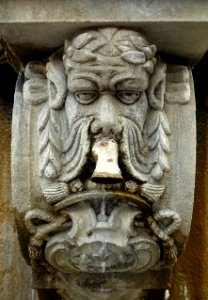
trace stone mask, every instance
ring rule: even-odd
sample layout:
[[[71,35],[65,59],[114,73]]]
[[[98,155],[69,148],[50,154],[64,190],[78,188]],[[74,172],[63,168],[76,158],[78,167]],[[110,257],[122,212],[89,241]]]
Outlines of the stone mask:
[[[34,274],[41,274],[44,287],[49,284],[48,277],[53,276],[53,289],[70,289],[70,274],[80,272],[81,274],[126,273],[130,272],[144,274],[153,270],[157,272],[174,264],[181,250],[180,242],[177,233],[181,225],[181,216],[175,211],[171,198],[171,172],[175,172],[171,164],[171,126],[167,114],[170,106],[178,107],[189,103],[191,95],[189,71],[186,67],[166,65],[156,53],[156,46],[151,44],[138,31],[114,28],[103,28],[95,30],[89,30],[77,35],[54,53],[47,62],[29,62],[17,84],[16,97],[20,97],[24,107],[21,113],[17,112],[25,137],[25,148],[28,152],[27,157],[33,157],[30,176],[34,186],[23,206],[17,201],[17,220],[24,216],[23,230],[28,232],[28,247],[23,249],[32,266]],[[22,140],[18,140],[17,147],[24,149]],[[27,135],[28,125],[33,123]],[[22,170],[28,170],[25,162]],[[69,299],[66,293],[63,299]],[[179,83],[177,78],[182,78]]]

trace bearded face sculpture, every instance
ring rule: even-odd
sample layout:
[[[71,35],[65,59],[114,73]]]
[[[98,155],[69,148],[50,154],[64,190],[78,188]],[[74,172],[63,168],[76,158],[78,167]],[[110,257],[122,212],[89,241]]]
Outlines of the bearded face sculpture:
[[[68,289],[67,276],[78,272],[91,274],[140,273],[168,268],[176,261],[182,246],[175,238],[181,227],[181,218],[174,205],[166,205],[171,190],[166,187],[170,181],[172,168],[171,163],[171,128],[166,112],[165,106],[179,106],[189,103],[191,95],[189,70],[185,67],[166,65],[156,54],[156,46],[151,44],[137,31],[113,28],[102,28],[81,33],[70,41],[66,41],[64,49],[60,48],[50,57],[48,63],[32,62],[27,65],[24,72],[24,83],[20,89],[22,76],[17,85],[16,98],[20,97],[24,107],[19,115],[21,120],[22,131],[27,132],[28,125],[33,119],[33,125],[25,139],[27,152],[24,157],[33,157],[34,162],[30,168],[30,175],[34,187],[24,207],[18,205],[17,222],[21,223],[20,227],[29,234],[28,246],[22,250],[29,259],[35,274],[50,274],[54,279],[52,287],[56,289]],[[14,156],[19,155],[19,151],[15,147]],[[18,220],[24,213],[24,223]],[[16,145],[23,145],[22,141],[18,140]],[[67,292],[63,297],[68,300]]]

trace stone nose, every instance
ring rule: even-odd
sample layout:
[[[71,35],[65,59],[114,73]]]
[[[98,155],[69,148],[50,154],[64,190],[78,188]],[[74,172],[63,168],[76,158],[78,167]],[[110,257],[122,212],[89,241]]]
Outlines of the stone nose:
[[[121,122],[119,121],[118,110],[116,103],[116,99],[111,95],[106,94],[100,95],[98,100],[98,104],[97,115],[95,116],[95,120],[92,122],[91,127],[91,131],[95,136],[99,136],[99,135],[107,137],[118,138],[122,130]]]

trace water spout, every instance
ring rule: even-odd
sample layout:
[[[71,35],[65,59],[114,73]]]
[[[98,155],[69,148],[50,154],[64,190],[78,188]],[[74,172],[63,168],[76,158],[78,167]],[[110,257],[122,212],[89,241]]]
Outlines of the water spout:
[[[101,272],[104,273],[106,272],[106,262],[104,260],[101,264]]]
[[[117,183],[123,181],[123,178],[121,174],[121,171],[118,165],[118,146],[116,141],[112,139],[104,138],[96,140],[93,146],[92,151],[93,158],[95,159],[96,163],[96,167],[93,174],[91,178],[93,182],[100,183]]]

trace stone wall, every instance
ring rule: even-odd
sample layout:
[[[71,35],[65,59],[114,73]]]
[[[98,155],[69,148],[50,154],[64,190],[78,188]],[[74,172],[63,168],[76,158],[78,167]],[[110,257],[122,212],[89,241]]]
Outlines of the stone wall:
[[[34,57],[34,48],[45,55],[54,48],[62,44],[64,39],[71,33],[78,29],[94,24],[109,25],[116,23],[118,25],[127,25],[130,21],[137,28],[141,26],[143,30],[149,37],[157,42],[160,51],[188,57],[189,62],[196,61],[206,49],[207,30],[208,26],[206,8],[208,4],[203,1],[188,0],[184,1],[166,1],[165,6],[163,1],[141,1],[139,9],[135,11],[136,0],[131,2],[127,7],[126,0],[117,1],[99,2],[93,10],[89,9],[94,4],[94,0],[77,1],[75,6],[70,2],[62,0],[58,9],[55,9],[57,1],[40,1],[28,4],[27,0],[13,1],[2,1],[0,5],[0,11],[4,12],[0,15],[0,34],[15,46],[18,54],[27,61]],[[207,158],[208,146],[208,115],[206,105],[208,97],[208,92],[206,91],[207,73],[206,69],[208,65],[207,60],[202,60],[203,67],[198,70],[195,75],[195,81],[197,94],[198,110],[197,114],[198,142],[196,184],[196,192],[192,226],[189,241],[184,255],[174,268],[171,292],[171,300],[207,300],[208,272],[208,220],[207,216],[208,206],[208,182],[208,162]],[[10,171],[11,121],[14,85],[15,85],[16,75],[7,65],[1,65],[0,70],[0,162],[1,170],[0,189],[0,300],[38,300],[36,292],[30,288],[30,271],[21,255],[15,229],[11,199],[11,190]],[[162,299],[160,293],[152,291],[149,299]],[[40,300],[45,300],[49,297],[42,294]],[[180,46],[176,47],[178,41],[180,41]],[[107,17],[103,18],[105,10]],[[54,299],[52,294],[49,299]]]
[[[208,207],[208,130],[208,122],[207,99],[208,95],[207,84],[207,76],[208,56],[207,54],[193,70],[195,83],[196,99],[198,108],[197,113],[197,153],[196,176],[195,199],[192,222],[189,240],[184,255],[175,266],[171,294],[171,300],[208,300],[208,294],[207,288],[208,284]]]
[[[207,159],[208,151],[208,115],[205,109],[197,111],[198,136],[197,167],[196,178],[195,201],[192,221],[192,225],[189,239],[185,253],[174,268],[174,273],[171,294],[171,300],[208,300],[208,292],[207,288],[208,284],[208,213],[208,163]]]
[[[31,292],[29,286],[30,277],[29,274],[29,269],[26,265],[20,252],[14,221],[11,199],[11,185],[10,158],[11,150],[10,152],[11,144],[11,123],[12,111],[13,95],[16,77],[16,75],[12,69],[7,65],[1,65],[0,68],[0,154],[1,152],[0,159],[1,172],[0,181],[0,299],[5,300],[20,299],[31,300]]]
[[[171,300],[207,300],[208,296],[207,292],[208,278],[208,219],[207,215],[208,207],[207,205],[208,201],[208,162],[207,158],[208,148],[208,115],[206,107],[206,100],[207,96],[206,85],[206,73],[207,59],[204,59],[194,74],[196,92],[198,106],[197,117],[198,139],[197,164],[195,202],[191,231],[189,241],[184,255],[174,268],[173,281],[171,292]],[[0,154],[1,171],[0,184],[0,229],[1,233],[0,242],[0,276],[1,280],[0,289],[0,299],[5,300],[22,299],[35,300],[35,292],[30,290],[29,285],[29,270],[24,261],[20,253],[13,217],[13,213],[11,203],[10,161],[11,122],[13,95],[16,75],[8,65],[2,65],[0,68],[0,94],[1,98],[0,109],[0,130],[1,134],[0,145]]]

